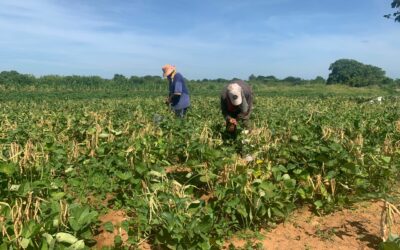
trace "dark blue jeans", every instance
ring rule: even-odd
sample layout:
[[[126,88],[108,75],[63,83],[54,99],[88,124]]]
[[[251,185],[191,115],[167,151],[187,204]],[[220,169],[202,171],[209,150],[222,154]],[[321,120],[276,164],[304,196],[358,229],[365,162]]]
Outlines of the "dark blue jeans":
[[[175,113],[177,118],[184,118],[186,113],[187,113],[188,108],[183,108],[185,109],[174,110]]]

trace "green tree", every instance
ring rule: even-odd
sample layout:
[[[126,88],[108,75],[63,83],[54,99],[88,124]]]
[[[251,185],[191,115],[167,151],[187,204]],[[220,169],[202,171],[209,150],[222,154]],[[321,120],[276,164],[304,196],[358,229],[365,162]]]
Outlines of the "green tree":
[[[311,80],[311,83],[316,84],[326,84],[326,80],[321,76],[317,76],[314,80]]]
[[[265,76],[260,75],[256,76],[253,74],[249,76],[249,81],[263,83],[275,83],[279,81],[279,79],[278,79],[274,76],[273,75]]]
[[[327,84],[344,84],[355,87],[361,87],[365,86],[378,84],[378,85],[387,83],[387,79],[388,79],[385,75],[385,71],[378,67],[370,65],[366,65],[355,60],[349,59],[340,59],[331,64],[329,68],[331,72],[328,77]]]
[[[229,80],[221,78],[217,78],[215,81],[218,83],[225,83],[229,82]]]
[[[390,19],[393,17],[394,20],[398,22],[400,22],[400,0],[393,0],[392,4],[391,2],[391,7],[395,9],[397,9],[397,11],[392,14],[389,14],[383,16]]]
[[[114,74],[114,76],[112,80],[115,82],[113,83],[121,84],[125,84],[129,81],[128,80],[124,75],[120,74]]]
[[[248,81],[252,81],[256,80],[256,76],[253,74],[251,74],[248,79]]]
[[[130,85],[143,84],[144,80],[142,77],[135,76],[131,76],[128,81]]]
[[[10,71],[4,71],[0,73],[0,83],[14,85],[31,85],[37,82],[35,76],[28,74],[21,74],[14,70]]]
[[[302,79],[298,77],[289,76],[285,78],[281,81],[286,82],[297,85],[302,83]]]

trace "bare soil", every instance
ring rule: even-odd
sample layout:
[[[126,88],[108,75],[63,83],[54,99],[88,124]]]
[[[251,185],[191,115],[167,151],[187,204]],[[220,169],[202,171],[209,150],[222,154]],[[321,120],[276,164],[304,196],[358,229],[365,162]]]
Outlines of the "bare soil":
[[[100,232],[99,234],[94,237],[97,242],[95,249],[101,249],[104,247],[109,247],[114,246],[114,240],[115,236],[120,235],[124,243],[128,240],[128,235],[126,231],[120,227],[122,222],[127,219],[124,211],[110,211],[110,212],[100,217],[99,219],[101,223]],[[113,232],[106,231],[103,226],[106,222],[110,222],[113,224],[114,228]]]
[[[340,250],[351,249],[367,250],[368,249],[377,249],[379,244],[382,240],[383,229],[381,223],[382,214],[384,206],[384,202],[381,201],[365,202],[355,205],[353,209],[346,209],[324,216],[317,216],[308,209],[304,208],[294,212],[286,222],[269,231],[261,230],[261,240],[247,240],[236,237],[226,243],[225,249],[231,244],[239,249],[259,243],[265,249],[316,249],[320,250],[327,249],[336,249]],[[400,227],[398,224],[394,229],[395,232],[400,232]]]
[[[312,212],[307,208],[300,209],[293,213],[285,222],[278,225],[273,229],[269,231],[261,230],[260,235],[257,239],[251,238],[244,239],[236,236],[229,240],[225,244],[224,249],[229,249],[230,244],[237,249],[250,249],[258,243],[265,249],[316,249],[320,250],[329,249],[336,249],[340,250],[349,249],[357,249],[362,250],[373,249],[377,249],[379,244],[382,240],[382,215],[384,204],[382,201],[371,201],[357,204],[351,209],[347,209],[323,216],[319,216]],[[107,222],[112,222],[114,226],[114,232],[108,232],[102,228],[101,233],[94,238],[97,242],[95,249],[102,249],[102,247],[112,247],[114,243],[114,237],[119,234],[125,243],[128,238],[127,233],[118,226],[128,217],[123,211],[112,211],[101,217],[100,220],[103,224]],[[143,250],[153,249],[148,243],[144,242],[139,248]],[[394,233],[400,233],[400,225],[396,225],[394,229]]]

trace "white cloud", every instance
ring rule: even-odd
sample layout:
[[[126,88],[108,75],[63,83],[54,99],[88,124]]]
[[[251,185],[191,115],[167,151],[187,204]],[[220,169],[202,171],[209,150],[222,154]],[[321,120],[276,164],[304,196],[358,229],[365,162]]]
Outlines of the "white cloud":
[[[4,55],[0,63],[1,70],[17,69],[25,73],[46,74],[97,74],[110,77],[115,73],[130,75],[160,74],[160,66],[166,63],[174,63],[188,78],[215,78],[220,77],[231,78],[236,77],[247,78],[251,73],[284,77],[291,75],[306,78],[313,78],[318,75],[327,76],[329,64],[340,58],[351,58],[384,68],[391,77],[400,77],[400,73],[396,67],[396,61],[400,55],[398,26],[392,26],[380,31],[375,30],[352,33],[334,33],[326,32],[314,33],[306,30],[318,20],[332,18],[331,14],[316,13],[310,16],[302,14],[295,16],[275,16],[268,18],[259,26],[259,30],[247,30],[246,26],[233,28],[227,27],[224,19],[212,19],[172,35],[152,31],[144,32],[145,27],[138,28],[133,25],[130,27],[106,16],[102,16],[94,10],[67,8],[49,0],[25,1],[0,0],[0,53]],[[231,7],[232,11],[241,7],[240,3]],[[288,29],[291,25],[300,29]]]
[[[117,27],[117,24],[83,12],[71,12],[56,5],[49,1],[38,1],[25,3],[9,1],[2,1],[0,5],[1,13],[9,14],[0,16],[0,33],[5,34],[0,43],[3,48],[15,53],[11,60],[12,62],[28,60],[48,65],[49,60],[44,57],[54,54],[52,62],[60,63],[66,60],[71,64],[78,64],[95,70],[100,68],[107,72],[113,71],[129,73],[131,67],[138,70],[133,74],[144,74],[159,73],[159,67],[167,61],[180,60],[179,52],[183,54],[214,47],[213,43],[204,42],[195,38],[187,37],[176,37],[156,35],[145,35],[129,30],[115,32],[111,30],[103,31],[101,27]],[[43,54],[44,59],[26,57],[33,52]],[[65,68],[77,69],[73,65]],[[55,56],[60,56],[58,60],[54,59]]]

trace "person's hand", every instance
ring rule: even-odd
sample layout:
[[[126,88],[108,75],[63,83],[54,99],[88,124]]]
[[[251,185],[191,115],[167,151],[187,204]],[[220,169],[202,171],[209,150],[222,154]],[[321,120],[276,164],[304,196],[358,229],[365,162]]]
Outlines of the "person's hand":
[[[236,125],[232,123],[229,123],[226,128],[228,132],[233,133],[234,133],[236,129]]]
[[[229,117],[226,121],[226,128],[228,132],[233,133],[236,131],[237,122],[236,119]]]

